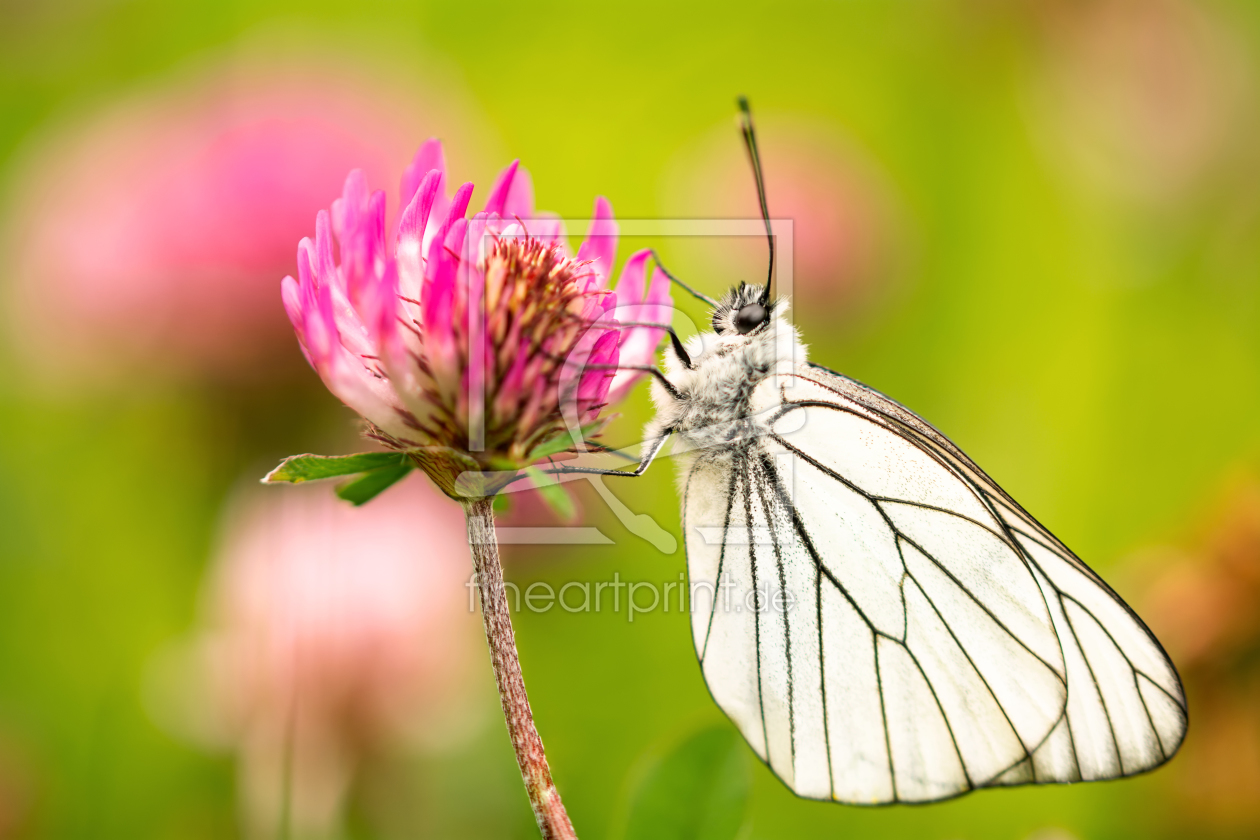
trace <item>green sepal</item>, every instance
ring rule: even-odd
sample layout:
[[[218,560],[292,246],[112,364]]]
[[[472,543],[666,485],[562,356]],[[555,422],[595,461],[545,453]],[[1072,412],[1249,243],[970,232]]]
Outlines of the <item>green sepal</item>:
[[[563,521],[570,521],[575,517],[576,513],[573,501],[567,490],[552,476],[535,467],[531,466],[524,468],[524,472],[533,482],[541,497]]]
[[[336,491],[337,496],[357,506],[364,504],[403,478],[414,468],[414,464],[405,457],[401,463],[372,470],[337,486]]]
[[[297,483],[362,473],[384,468],[400,466],[408,457],[400,452],[367,452],[341,456],[326,456],[310,454],[297,455],[286,458],[262,479],[262,483],[290,482]]]

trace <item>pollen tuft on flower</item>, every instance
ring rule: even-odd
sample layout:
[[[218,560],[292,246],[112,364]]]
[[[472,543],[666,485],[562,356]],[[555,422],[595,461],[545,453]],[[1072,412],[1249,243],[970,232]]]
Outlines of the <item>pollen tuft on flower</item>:
[[[614,293],[599,287],[596,275],[587,264],[566,255],[559,244],[545,242],[525,235],[495,236],[482,263],[484,282],[481,310],[468,300],[452,324],[459,367],[466,373],[456,394],[433,394],[436,411],[427,430],[433,440],[470,454],[482,465],[527,464],[529,452],[544,440],[566,431],[566,421],[585,422],[597,414],[615,371],[620,336],[609,316]],[[480,332],[483,349],[480,367],[475,357]]]

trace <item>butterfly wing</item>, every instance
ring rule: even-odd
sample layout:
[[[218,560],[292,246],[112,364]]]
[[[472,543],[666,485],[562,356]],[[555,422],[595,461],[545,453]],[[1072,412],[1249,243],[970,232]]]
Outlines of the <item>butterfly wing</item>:
[[[1010,498],[944,436],[897,403],[839,374],[806,364],[774,386],[782,399],[766,437],[698,455],[684,486],[684,518],[693,600],[693,636],[705,678],[714,697],[773,771],[801,796],[866,804],[931,801],[994,785],[1103,779],[1142,772],[1166,761],[1178,747],[1186,729],[1185,698],[1177,674],[1153,636],[1112,590]]]

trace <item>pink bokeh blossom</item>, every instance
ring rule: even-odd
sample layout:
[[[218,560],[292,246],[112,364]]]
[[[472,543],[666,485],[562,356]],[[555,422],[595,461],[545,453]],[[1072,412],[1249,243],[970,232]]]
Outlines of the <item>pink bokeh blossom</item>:
[[[238,506],[207,587],[205,628],[194,645],[195,684],[205,690],[195,698],[206,728],[238,754],[240,790],[247,832],[267,836],[279,825],[286,798],[295,836],[323,836],[334,827],[356,769],[364,758],[407,742],[421,744],[452,739],[452,729],[469,728],[480,631],[478,616],[470,611],[466,535],[455,505],[415,477],[372,504],[354,509],[317,486],[289,488],[285,493],[249,492]]]
[[[18,187],[10,203],[7,237],[17,269],[14,287],[15,332],[37,362],[92,372],[166,371],[243,378],[273,375],[276,361],[288,359],[285,319],[275,300],[274,279],[292,265],[292,243],[308,229],[311,217],[354,166],[380,177],[404,161],[416,127],[385,86],[329,66],[299,64],[244,70],[231,64],[115,102],[41,137],[34,153],[17,164]]]
[[[1054,0],[1021,7],[1038,38],[1030,73],[1025,74],[1023,97],[1032,137],[1042,154],[1075,186],[1108,198],[1171,209],[1193,207],[1192,197],[1219,186],[1224,164],[1238,166],[1236,155],[1250,153],[1249,115],[1256,98],[1255,74],[1238,28],[1221,7],[1184,0],[1105,0],[1084,4]]]

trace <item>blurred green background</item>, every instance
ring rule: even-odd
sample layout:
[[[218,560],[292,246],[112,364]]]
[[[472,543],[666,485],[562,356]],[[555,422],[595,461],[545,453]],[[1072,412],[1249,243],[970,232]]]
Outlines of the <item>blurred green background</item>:
[[[531,169],[540,207],[584,219],[594,194],[608,195],[621,218],[753,214],[732,115],[734,96],[747,93],[757,110],[773,212],[777,192],[804,196],[782,215],[813,212],[828,221],[798,258],[796,315],[814,359],[889,393],[949,434],[1031,511],[1138,605],[1160,568],[1147,549],[1171,545],[1192,558],[1210,544],[1217,510],[1260,461],[1260,147],[1254,141],[1260,110],[1260,6],[1253,3],[1096,0],[676,4],[161,2],[0,3],[0,153],[9,228],[20,238],[50,164],[39,156],[83,114],[244,52],[300,54],[315,66],[361,66],[395,87],[381,94],[423,137],[444,136],[456,175],[482,184],[514,156]],[[160,650],[193,630],[226,499],[286,454],[354,451],[353,420],[302,363],[295,341],[244,367],[145,366],[164,355],[160,345],[113,376],[75,375],[73,360],[44,370],[73,325],[54,319],[33,325],[10,294],[0,369],[0,837],[204,838],[240,835],[232,752],[204,750],[159,721],[145,692]],[[1184,754],[1159,772],[1125,782],[982,792],[938,806],[862,809],[797,800],[761,765],[755,766],[746,837],[1012,838],[1245,837],[1260,831],[1260,739],[1255,630],[1242,619],[1227,663],[1206,654],[1187,675],[1192,723]],[[515,626],[531,697],[559,789],[582,837],[616,836],[642,758],[721,718],[699,677],[685,615],[565,614],[521,614]],[[485,710],[485,722],[456,748],[375,755],[355,777],[344,832],[354,838],[536,836],[483,661],[471,703]],[[685,563],[630,535],[593,495],[582,495],[583,518],[613,538],[615,546],[505,549],[509,580],[675,580]],[[618,496],[677,535],[679,515],[668,461]],[[656,242],[681,274],[711,292],[743,277],[695,243]],[[630,444],[651,410],[643,388],[626,404],[608,439]],[[395,202],[400,162],[376,179]],[[1192,767],[1211,767],[1221,786],[1196,785]],[[0,260],[0,282],[17,285],[18,265]],[[1260,566],[1260,544],[1244,544],[1243,560]],[[1176,658],[1180,644],[1150,620]],[[1225,698],[1199,712],[1196,696]]]

